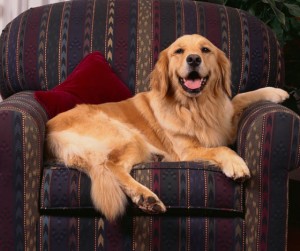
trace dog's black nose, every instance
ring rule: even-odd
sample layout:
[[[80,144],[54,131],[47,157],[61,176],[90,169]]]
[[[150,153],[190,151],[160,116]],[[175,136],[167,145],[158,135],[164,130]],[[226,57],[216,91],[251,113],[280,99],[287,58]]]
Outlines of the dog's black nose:
[[[200,65],[201,61],[201,59],[199,55],[195,54],[191,54],[186,58],[186,62],[189,63],[187,64],[193,67],[196,67]]]

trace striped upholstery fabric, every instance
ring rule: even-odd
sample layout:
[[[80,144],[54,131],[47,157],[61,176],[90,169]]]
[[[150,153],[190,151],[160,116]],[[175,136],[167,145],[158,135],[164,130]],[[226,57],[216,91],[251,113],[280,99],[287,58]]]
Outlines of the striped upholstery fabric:
[[[242,214],[244,211],[244,204],[243,193],[244,189],[243,184],[224,177],[223,173],[218,168],[208,166],[204,163],[182,162],[172,162],[170,163],[164,162],[135,165],[131,175],[138,181],[157,193],[170,212],[183,211],[190,210],[191,212],[199,210],[205,210],[209,211],[218,210],[224,213],[233,213]],[[43,176],[41,194],[41,209],[49,210],[58,210],[62,209],[66,210],[79,209],[92,209],[93,207],[90,198],[90,180],[85,174],[81,173],[74,169],[65,168],[65,166],[56,163],[46,166]]]
[[[32,92],[20,92],[0,103],[0,204],[0,250],[35,250],[36,244],[36,230],[39,213],[39,208],[38,204],[39,198],[39,187],[41,175],[44,137],[45,133],[45,124],[47,120],[47,116],[45,112],[34,98]]]
[[[234,94],[267,86],[281,86],[284,81],[284,67],[282,55],[277,41],[270,29],[253,17],[243,11],[209,3],[178,0],[79,0],[53,4],[31,9],[20,15],[5,27],[0,39],[0,92],[4,99],[0,106],[0,250],[152,250],[286,250],[288,195],[288,171],[299,167],[300,149],[299,116],[282,106],[263,102],[250,107],[243,115],[240,126],[236,150],[246,161],[251,171],[252,178],[243,184],[233,182],[220,173],[215,167],[209,167],[202,163],[162,163],[158,162],[136,166],[132,173],[135,178],[161,196],[170,208],[165,216],[147,216],[130,205],[126,216],[113,223],[108,222],[92,209],[89,195],[90,181],[88,177],[73,169],[67,169],[56,162],[43,166],[43,148],[47,115],[33,97],[33,90],[49,90],[65,80],[82,58],[92,51],[101,51],[122,81],[135,93],[149,89],[147,79],[161,51],[182,34],[199,33],[207,37],[227,54],[232,63],[232,89]]]
[[[246,189],[246,198],[245,205],[247,209],[245,214],[247,236],[246,241],[248,250],[282,250],[286,249],[285,238],[277,238],[274,236],[282,236],[286,235],[288,219],[287,217],[288,205],[288,171],[292,168],[299,167],[300,156],[298,151],[300,140],[300,125],[299,116],[288,109],[279,105],[267,102],[261,102],[248,108],[241,120],[240,129],[238,136],[238,152],[243,157],[250,168],[252,177],[248,182]],[[257,228],[254,232],[250,222],[257,224]]]
[[[72,245],[80,250],[176,250],[180,248],[184,250],[203,250],[214,247],[218,250],[243,250],[245,241],[244,230],[245,226],[243,217],[244,213],[244,191],[243,184],[234,182],[226,177],[215,167],[209,167],[203,163],[191,163],[187,162],[169,163],[156,163],[142,164],[135,167],[132,173],[134,178],[157,193],[164,202],[169,211],[162,217],[147,216],[132,206],[128,208],[127,216],[112,224],[106,221],[93,209],[90,197],[90,179],[84,174],[57,164],[49,164],[44,170],[41,195],[41,209],[47,215],[40,218],[40,245],[51,249],[68,250]],[[78,216],[95,216],[87,219]],[[62,218],[65,214],[75,216]],[[58,238],[63,238],[58,246]]]
[[[142,216],[134,218],[128,217],[124,218],[116,223],[108,223],[105,219],[97,217],[77,217],[42,216],[40,223],[38,242],[39,250],[77,250],[81,251],[94,250],[111,250],[115,251],[136,250],[190,250],[194,251],[211,250],[230,251],[245,250],[244,224],[242,218],[233,218],[201,217],[186,216],[182,217],[174,216],[163,217],[147,216]]]
[[[159,52],[165,48],[181,35],[185,34],[198,33],[204,35],[227,54],[233,64],[233,93],[249,90],[268,85],[281,85],[284,80],[282,55],[277,41],[269,29],[258,20],[239,10],[200,2],[171,0],[159,1],[147,0],[143,1],[131,0],[91,0],[87,1],[73,1],[54,4],[28,10],[11,22],[3,31],[0,46],[0,69],[1,93],[4,98],[23,90],[46,90],[51,89],[65,79],[85,55],[93,51],[97,50],[103,53],[121,79],[128,85],[132,92],[146,91],[148,87],[146,80],[158,57]]]

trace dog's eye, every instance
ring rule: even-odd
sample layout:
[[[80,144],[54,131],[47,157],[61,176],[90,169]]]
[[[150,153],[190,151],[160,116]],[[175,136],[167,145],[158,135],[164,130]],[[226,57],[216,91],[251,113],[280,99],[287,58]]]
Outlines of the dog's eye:
[[[181,54],[185,51],[181,48],[180,48],[176,50],[175,53],[176,54]]]
[[[204,47],[200,50],[204,53],[209,53],[210,51],[211,50],[206,47]]]

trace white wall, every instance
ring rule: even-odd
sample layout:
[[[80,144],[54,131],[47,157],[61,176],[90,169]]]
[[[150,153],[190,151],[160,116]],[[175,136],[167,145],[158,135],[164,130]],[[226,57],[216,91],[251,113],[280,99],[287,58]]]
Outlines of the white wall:
[[[19,14],[29,8],[57,2],[62,2],[65,0],[0,0],[0,33],[2,30],[6,25],[8,23]],[[2,100],[0,95],[0,102]]]

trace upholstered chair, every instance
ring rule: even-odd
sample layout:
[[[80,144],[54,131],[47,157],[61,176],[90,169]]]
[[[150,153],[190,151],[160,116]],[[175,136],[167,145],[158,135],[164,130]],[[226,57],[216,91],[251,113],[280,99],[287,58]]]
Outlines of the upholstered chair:
[[[158,194],[167,207],[167,213],[159,215],[146,215],[129,203],[126,214],[114,222],[109,222],[93,207],[90,197],[90,178],[82,172],[57,162],[48,162],[44,156],[45,126],[48,119],[81,103],[99,103],[121,100],[148,89],[148,77],[161,51],[183,34],[199,33],[205,36],[226,53],[232,64],[232,95],[268,86],[282,87],[284,83],[284,60],[280,45],[271,30],[259,20],[244,11],[210,3],[179,0],[78,0],[58,3],[30,9],[21,14],[5,27],[0,38],[0,89],[3,100],[0,104],[0,250],[55,250],[138,250],[287,250],[287,235],[289,171],[299,167],[300,146],[299,141],[300,117],[284,106],[268,102],[259,102],[246,109],[240,121],[236,144],[232,146],[246,162],[251,172],[251,178],[244,182],[237,182],[228,178],[215,166],[209,166],[203,162],[161,162],[141,163],[133,168],[132,176]]]

